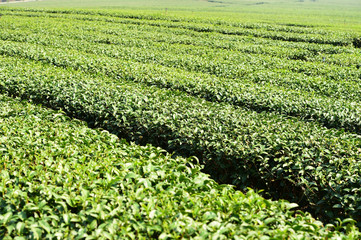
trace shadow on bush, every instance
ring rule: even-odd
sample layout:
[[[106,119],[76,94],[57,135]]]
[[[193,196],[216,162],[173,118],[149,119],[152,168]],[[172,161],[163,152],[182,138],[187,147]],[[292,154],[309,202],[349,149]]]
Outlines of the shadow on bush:
[[[359,48],[361,48],[361,37],[358,37],[353,39],[353,43],[354,47]]]

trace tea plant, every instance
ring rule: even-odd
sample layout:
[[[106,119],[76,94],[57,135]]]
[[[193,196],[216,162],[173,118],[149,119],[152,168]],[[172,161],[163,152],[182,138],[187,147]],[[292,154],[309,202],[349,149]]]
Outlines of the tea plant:
[[[250,189],[246,194],[233,190],[230,186],[218,185],[200,170],[199,166],[190,164],[190,159],[174,158],[160,149],[149,145],[143,147],[121,141],[106,131],[91,130],[82,122],[68,119],[62,112],[56,112],[5,97],[0,94],[0,238],[5,239],[71,239],[179,239],[183,238],[198,239],[212,238],[217,239],[277,239],[281,238],[294,239],[306,238],[319,239],[354,239],[361,235],[345,220],[340,229],[347,229],[347,233],[332,232],[307,214],[290,210],[297,205],[286,202],[266,200]]]
[[[249,187],[266,190],[261,194],[275,199],[284,198],[299,204],[303,210],[308,210],[324,222],[333,222],[351,217],[360,225],[361,215],[360,181],[361,131],[360,87],[361,73],[360,64],[361,54],[357,41],[359,37],[355,33],[327,30],[313,26],[255,23],[241,23],[236,21],[193,18],[111,11],[28,9],[8,9],[3,9],[0,24],[0,93],[57,109],[61,109],[70,117],[85,120],[90,127],[105,129],[118,136],[142,145],[152,144],[184,157],[196,156],[205,166],[204,170],[219,182],[231,183],[242,189]],[[135,238],[161,236],[160,230],[136,225],[134,218],[130,230]],[[22,159],[32,159],[36,152],[19,153]],[[186,230],[185,237],[200,237],[201,233]],[[239,235],[228,231],[224,238]],[[17,223],[11,233],[23,225]],[[86,159],[94,155],[85,152]],[[27,232],[28,236],[35,238],[34,233]],[[270,238],[279,234],[272,232]],[[28,141],[35,143],[34,137]],[[133,212],[137,216],[137,206]]]
[[[60,68],[13,58],[2,58],[3,69],[0,75],[1,92],[43,104],[56,109],[61,108],[70,116],[86,120],[91,126],[104,128],[117,135],[141,144],[151,143],[184,156],[197,156],[206,166],[206,170],[215,178],[222,182],[230,182],[241,187],[250,186],[264,189],[275,198],[286,198],[307,208],[328,219],[351,216],[358,220],[361,214],[358,208],[360,201],[357,194],[359,190],[359,163],[356,159],[360,158],[361,140],[359,136],[340,131],[327,129],[313,123],[308,123],[268,113],[260,113],[234,108],[229,105],[214,103],[188,96],[184,93],[165,90],[120,80],[114,81],[100,75],[96,78]]]

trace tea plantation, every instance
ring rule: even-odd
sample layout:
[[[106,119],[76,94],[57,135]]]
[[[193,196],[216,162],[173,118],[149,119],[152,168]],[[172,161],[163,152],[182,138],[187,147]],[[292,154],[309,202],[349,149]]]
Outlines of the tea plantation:
[[[315,25],[250,22],[241,22],[234,18],[202,18],[189,15],[172,15],[131,11],[63,9],[13,8],[1,8],[0,37],[0,238],[9,239],[302,239],[361,239],[359,228],[361,224],[361,108],[361,34],[356,31],[332,30]]]

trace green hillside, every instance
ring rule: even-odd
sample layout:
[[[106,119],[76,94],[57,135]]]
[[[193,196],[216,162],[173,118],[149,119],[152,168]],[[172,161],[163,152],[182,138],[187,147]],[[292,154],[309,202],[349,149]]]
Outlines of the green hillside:
[[[70,1],[44,1],[4,3],[0,11],[0,239],[360,239],[361,215],[361,87],[361,38],[359,5],[354,1],[303,1],[226,1]]]

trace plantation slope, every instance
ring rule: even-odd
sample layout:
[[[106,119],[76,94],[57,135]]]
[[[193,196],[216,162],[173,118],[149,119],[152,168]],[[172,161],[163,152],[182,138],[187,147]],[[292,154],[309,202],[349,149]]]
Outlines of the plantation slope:
[[[83,53],[78,51],[38,46],[33,44],[16,43],[4,41],[0,47],[0,55],[17,56],[33,60],[49,63],[55,66],[80,70],[94,74],[105,74],[115,79],[124,79],[136,82],[143,82],[151,85],[184,91],[192,95],[212,101],[226,102],[238,106],[246,107],[259,112],[266,111],[271,111],[287,115],[294,116],[307,120],[314,120],[330,128],[342,128],[348,131],[361,134],[361,110],[356,101],[333,98],[300,91],[292,91],[267,85],[248,83],[239,83],[197,74],[188,74],[169,68],[162,68],[156,65],[145,65],[130,61],[121,61],[106,57],[90,54]],[[349,88],[351,92],[350,96],[357,96],[358,86],[355,82],[353,88]]]
[[[68,115],[88,121],[88,125],[105,128],[121,137],[142,144],[151,143],[184,156],[196,156],[206,165],[206,169],[216,180],[232,183],[240,187],[250,186],[267,190],[268,197],[289,199],[328,221],[333,221],[337,217],[351,217],[359,221],[361,217],[360,207],[360,171],[361,141],[360,136],[341,131],[327,129],[315,123],[307,123],[270,113],[258,113],[223,104],[215,103],[188,96],[182,92],[172,91],[130,82],[110,79],[100,74],[96,77],[77,71],[55,67],[51,65],[10,57],[1,57],[0,66],[0,92],[13,96],[17,96],[55,108],[62,108]]]
[[[133,40],[142,42],[142,38],[148,39],[147,45],[157,42],[165,43],[169,42],[176,43],[183,43],[190,46],[194,45],[199,46],[210,46],[222,49],[246,51],[246,53],[260,53],[268,55],[287,56],[291,59],[313,61],[320,61],[328,63],[338,63],[345,67],[346,65],[342,64],[343,56],[337,54],[344,53],[355,53],[347,59],[353,64],[357,64],[358,50],[354,48],[351,42],[343,44],[346,46],[334,46],[327,44],[312,43],[308,42],[302,43],[297,42],[293,43],[284,42],[278,39],[272,40],[265,40],[252,34],[246,34],[246,36],[239,36],[218,34],[203,32],[196,32],[189,29],[183,29],[183,27],[193,23],[192,18],[182,19],[169,18],[160,20],[151,15],[137,16],[122,15],[115,17],[104,17],[108,12],[86,12],[85,17],[81,18],[83,12],[79,11],[70,15],[72,21],[69,21],[69,16],[63,12],[59,11],[46,14],[29,14],[18,12],[14,10],[10,12],[6,11],[1,12],[7,17],[2,22],[5,28],[9,28],[13,30],[19,30],[25,26],[25,31],[29,31],[28,25],[33,31],[29,33],[32,37],[38,32],[37,29],[41,31],[50,31],[52,35],[60,35],[64,38],[69,37],[86,40],[87,33],[92,32],[91,36],[104,43],[113,44],[132,33]],[[249,24],[216,21],[206,23],[223,28],[226,28],[235,23],[237,29],[253,29],[258,32],[264,29],[268,31],[289,35],[295,32],[306,38],[308,31],[313,34],[310,38],[319,37],[325,39],[331,39],[335,36],[349,34],[341,31],[326,31],[321,28],[303,28],[295,26],[274,25],[257,23]],[[146,25],[150,18],[152,21],[172,24],[176,22],[179,26],[171,29],[167,24],[160,24]],[[253,43],[254,47],[245,48],[244,43]],[[264,45],[272,45],[272,49],[268,48],[262,49]],[[75,30],[79,35],[72,33]],[[200,25],[205,23],[197,21]],[[327,54],[333,54],[329,58]],[[32,22],[36,21],[35,26]],[[101,35],[97,34],[101,31]]]
[[[73,49],[124,60],[131,60],[146,63],[150,63],[175,68],[206,73],[235,80],[250,81],[258,83],[266,81],[278,86],[314,92],[333,97],[346,98],[352,86],[345,86],[359,81],[361,72],[357,70],[361,59],[360,55],[361,51],[350,47],[341,47],[323,46],[319,44],[284,44],[279,41],[262,41],[258,38],[252,37],[236,37],[229,39],[222,36],[211,34],[201,34],[196,36],[188,31],[173,31],[167,28],[137,26],[133,27],[126,24],[107,23],[103,24],[78,20],[69,25],[66,19],[49,19],[42,17],[21,18],[11,17],[1,22],[4,29],[1,33],[1,39],[22,42],[26,42],[69,49]],[[185,43],[180,42],[186,37]],[[357,93],[352,96],[359,97]],[[267,75],[267,71],[273,73]],[[174,42],[176,38],[179,42]]]
[[[359,64],[361,52],[353,47],[336,47],[319,44],[287,45],[291,50],[289,51],[275,45],[278,41],[267,41],[272,43],[270,47],[260,51],[256,46],[267,44],[264,40],[254,45],[259,38],[244,38],[233,40],[228,48],[214,51],[210,43],[218,42],[222,44],[230,43],[218,35],[204,35],[193,39],[194,33],[180,31],[177,36],[192,37],[186,41],[193,44],[173,44],[173,37],[163,29],[161,35],[165,42],[152,43],[159,35],[151,36],[162,28],[157,26],[149,27],[138,24],[134,26],[122,23],[113,22],[97,23],[98,18],[104,18],[107,12],[74,12],[89,15],[87,19],[75,20],[70,26],[66,18],[44,18],[55,13],[62,15],[61,11],[47,12],[35,12],[36,16],[27,17],[23,15],[5,19],[2,23],[4,29],[1,33],[0,38],[8,41],[2,41],[1,55],[17,55],[27,58],[49,62],[57,66],[70,67],[94,73],[102,72],[113,78],[121,78],[166,88],[181,90],[189,94],[212,101],[225,102],[260,112],[269,111],[297,117],[309,121],[316,121],[329,128],[337,128],[361,134],[361,112],[357,102],[361,99],[361,88],[359,83],[361,75]],[[247,29],[265,29],[275,31],[283,28],[285,33],[294,31],[301,32],[308,31],[326,38],[330,37],[323,30],[295,27],[264,25],[255,25],[242,26]],[[175,20],[170,18],[158,19],[153,15],[140,16],[136,21],[162,20],[163,22]],[[135,19],[133,15],[116,15],[111,18],[115,21],[121,19]],[[239,54],[239,47],[245,47],[245,54]],[[146,34],[150,35],[148,40],[138,40]],[[220,26],[228,27],[227,22],[220,22]],[[72,15],[72,11],[64,11],[65,15]],[[276,57],[271,54],[279,52],[280,56]],[[292,60],[299,57],[305,60]],[[14,9],[9,13],[17,13]],[[184,19],[178,21],[187,23]]]
[[[149,146],[142,147],[122,141],[105,131],[91,130],[82,122],[68,119],[62,112],[56,112],[5,97],[0,94],[0,205],[0,238],[5,239],[24,239],[20,237],[31,239],[64,239],[69,238],[86,239],[212,239],[354,239],[361,235],[352,227],[347,227],[347,233],[332,232],[323,227],[321,223],[301,212],[294,213],[290,209],[296,205],[283,201],[276,202],[264,199],[251,190],[244,194],[224,185],[220,186],[201,172],[199,166],[190,165],[190,159],[173,158],[160,149]]]
[[[56,18],[64,18],[97,21],[105,21],[117,23],[127,23],[140,25],[161,26],[165,26],[169,28],[177,28],[188,29],[197,32],[212,32],[230,35],[246,36],[251,35],[262,38],[276,40],[295,42],[303,42],[323,44],[331,44],[337,46],[344,46],[352,44],[357,35],[352,33],[314,30],[314,27],[293,26],[289,26],[282,24],[275,24],[276,26],[269,24],[243,24],[236,21],[220,21],[215,19],[201,20],[189,16],[185,18],[178,18],[163,16],[157,14],[153,15],[147,14],[133,14],[125,12],[94,11],[84,10],[52,9],[37,9],[3,8],[2,10],[12,15],[41,16],[47,15]],[[292,29],[300,29],[293,32]]]

